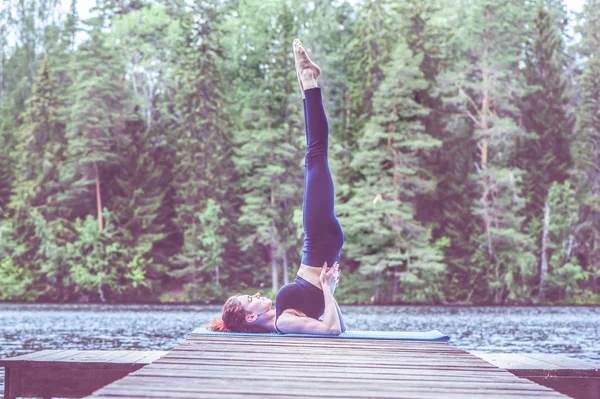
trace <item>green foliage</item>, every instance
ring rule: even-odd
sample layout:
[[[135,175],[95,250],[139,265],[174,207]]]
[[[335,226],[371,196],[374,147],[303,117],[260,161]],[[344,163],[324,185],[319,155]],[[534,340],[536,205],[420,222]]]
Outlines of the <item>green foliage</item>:
[[[14,263],[12,258],[8,256],[4,256],[0,261],[0,300],[14,300],[31,301],[37,299],[37,295],[27,288],[33,283],[33,278],[27,274],[26,270]]]
[[[140,254],[131,255],[132,251],[115,239],[115,227],[112,222],[110,212],[104,210],[103,215],[106,221],[105,229],[100,232],[96,219],[89,215],[83,220],[77,218],[73,225],[77,235],[77,240],[66,244],[65,255],[65,260],[76,288],[76,292],[94,296],[103,302],[107,300],[109,295],[113,293],[120,294],[131,288],[136,288],[140,285],[144,286],[145,273],[149,262],[141,258]],[[122,264],[126,267],[117,267]]]
[[[527,204],[524,210],[527,222],[533,215],[542,214],[544,202],[551,184],[555,181],[561,183],[568,178],[568,172],[572,165],[572,159],[569,142],[569,137],[572,130],[571,121],[568,117],[566,108],[568,101],[567,82],[562,75],[562,38],[558,36],[551,15],[539,7],[535,21],[535,38],[527,44],[525,78],[528,86],[527,93],[523,97],[521,109],[523,127],[534,135],[524,140],[519,149],[516,162],[519,167],[527,171],[523,180],[523,186],[527,194]]]
[[[582,269],[577,258],[573,255],[575,242],[574,227],[578,217],[577,212],[578,207],[575,198],[575,192],[569,183],[559,184],[554,182],[548,192],[548,203],[550,210],[550,222],[548,228],[548,251],[549,255],[548,288],[545,296],[552,300],[560,300],[581,293],[579,284],[588,279],[590,273]]]
[[[301,258],[304,136],[301,102],[291,41],[298,37],[323,72],[319,79],[329,123],[329,161],[335,184],[336,212],[346,236],[340,262],[345,272],[335,295],[339,303],[508,303],[599,304],[600,282],[600,113],[600,2],[587,0],[575,27],[580,41],[568,41],[562,0],[519,1],[468,0],[332,2],[317,0],[312,7],[299,0],[208,1],[159,4],[98,2],[83,30],[73,7],[61,26],[44,17],[57,9],[24,9],[18,20],[0,12],[0,25],[22,34],[17,44],[0,34],[0,300],[49,301],[142,301],[220,303],[235,292],[261,292],[274,299],[281,284],[292,280]]]

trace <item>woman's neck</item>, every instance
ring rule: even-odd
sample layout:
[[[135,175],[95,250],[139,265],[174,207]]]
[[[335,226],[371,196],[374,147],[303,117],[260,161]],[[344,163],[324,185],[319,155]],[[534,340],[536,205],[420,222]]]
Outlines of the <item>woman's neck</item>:
[[[273,308],[260,316],[253,324],[266,330],[272,332],[276,331],[275,324],[276,309]]]

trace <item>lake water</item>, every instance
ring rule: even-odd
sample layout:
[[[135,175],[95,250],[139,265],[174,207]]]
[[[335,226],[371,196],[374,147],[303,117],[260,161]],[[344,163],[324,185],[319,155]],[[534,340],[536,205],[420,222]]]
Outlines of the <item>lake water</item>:
[[[348,330],[426,331],[436,329],[451,337],[450,344],[461,349],[488,352],[531,353],[536,352],[566,355],[600,365],[600,307],[500,307],[384,306],[341,306]],[[221,306],[165,305],[94,305],[84,304],[62,305],[34,304],[0,304],[0,358],[25,354],[44,349],[119,350],[170,350],[183,340],[189,332],[221,314]],[[4,372],[0,367],[0,396],[3,392]]]

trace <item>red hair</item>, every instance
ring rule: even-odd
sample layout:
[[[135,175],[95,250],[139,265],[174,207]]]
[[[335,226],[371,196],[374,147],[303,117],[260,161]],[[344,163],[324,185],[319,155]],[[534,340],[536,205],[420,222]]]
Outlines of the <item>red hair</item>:
[[[208,323],[206,327],[210,330],[220,332],[268,332],[268,330],[260,327],[247,324],[245,318],[247,313],[238,298],[242,294],[238,293],[239,294],[229,297],[223,306],[222,319],[215,319]]]

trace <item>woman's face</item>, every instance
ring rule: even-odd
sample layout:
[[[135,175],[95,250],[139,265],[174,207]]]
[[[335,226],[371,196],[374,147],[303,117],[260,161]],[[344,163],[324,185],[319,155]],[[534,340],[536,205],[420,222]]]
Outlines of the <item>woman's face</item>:
[[[241,295],[238,297],[247,313],[247,314],[251,315],[253,314],[258,316],[266,312],[271,309],[272,305],[272,300],[267,297],[263,297],[260,293],[257,293],[253,295]]]

